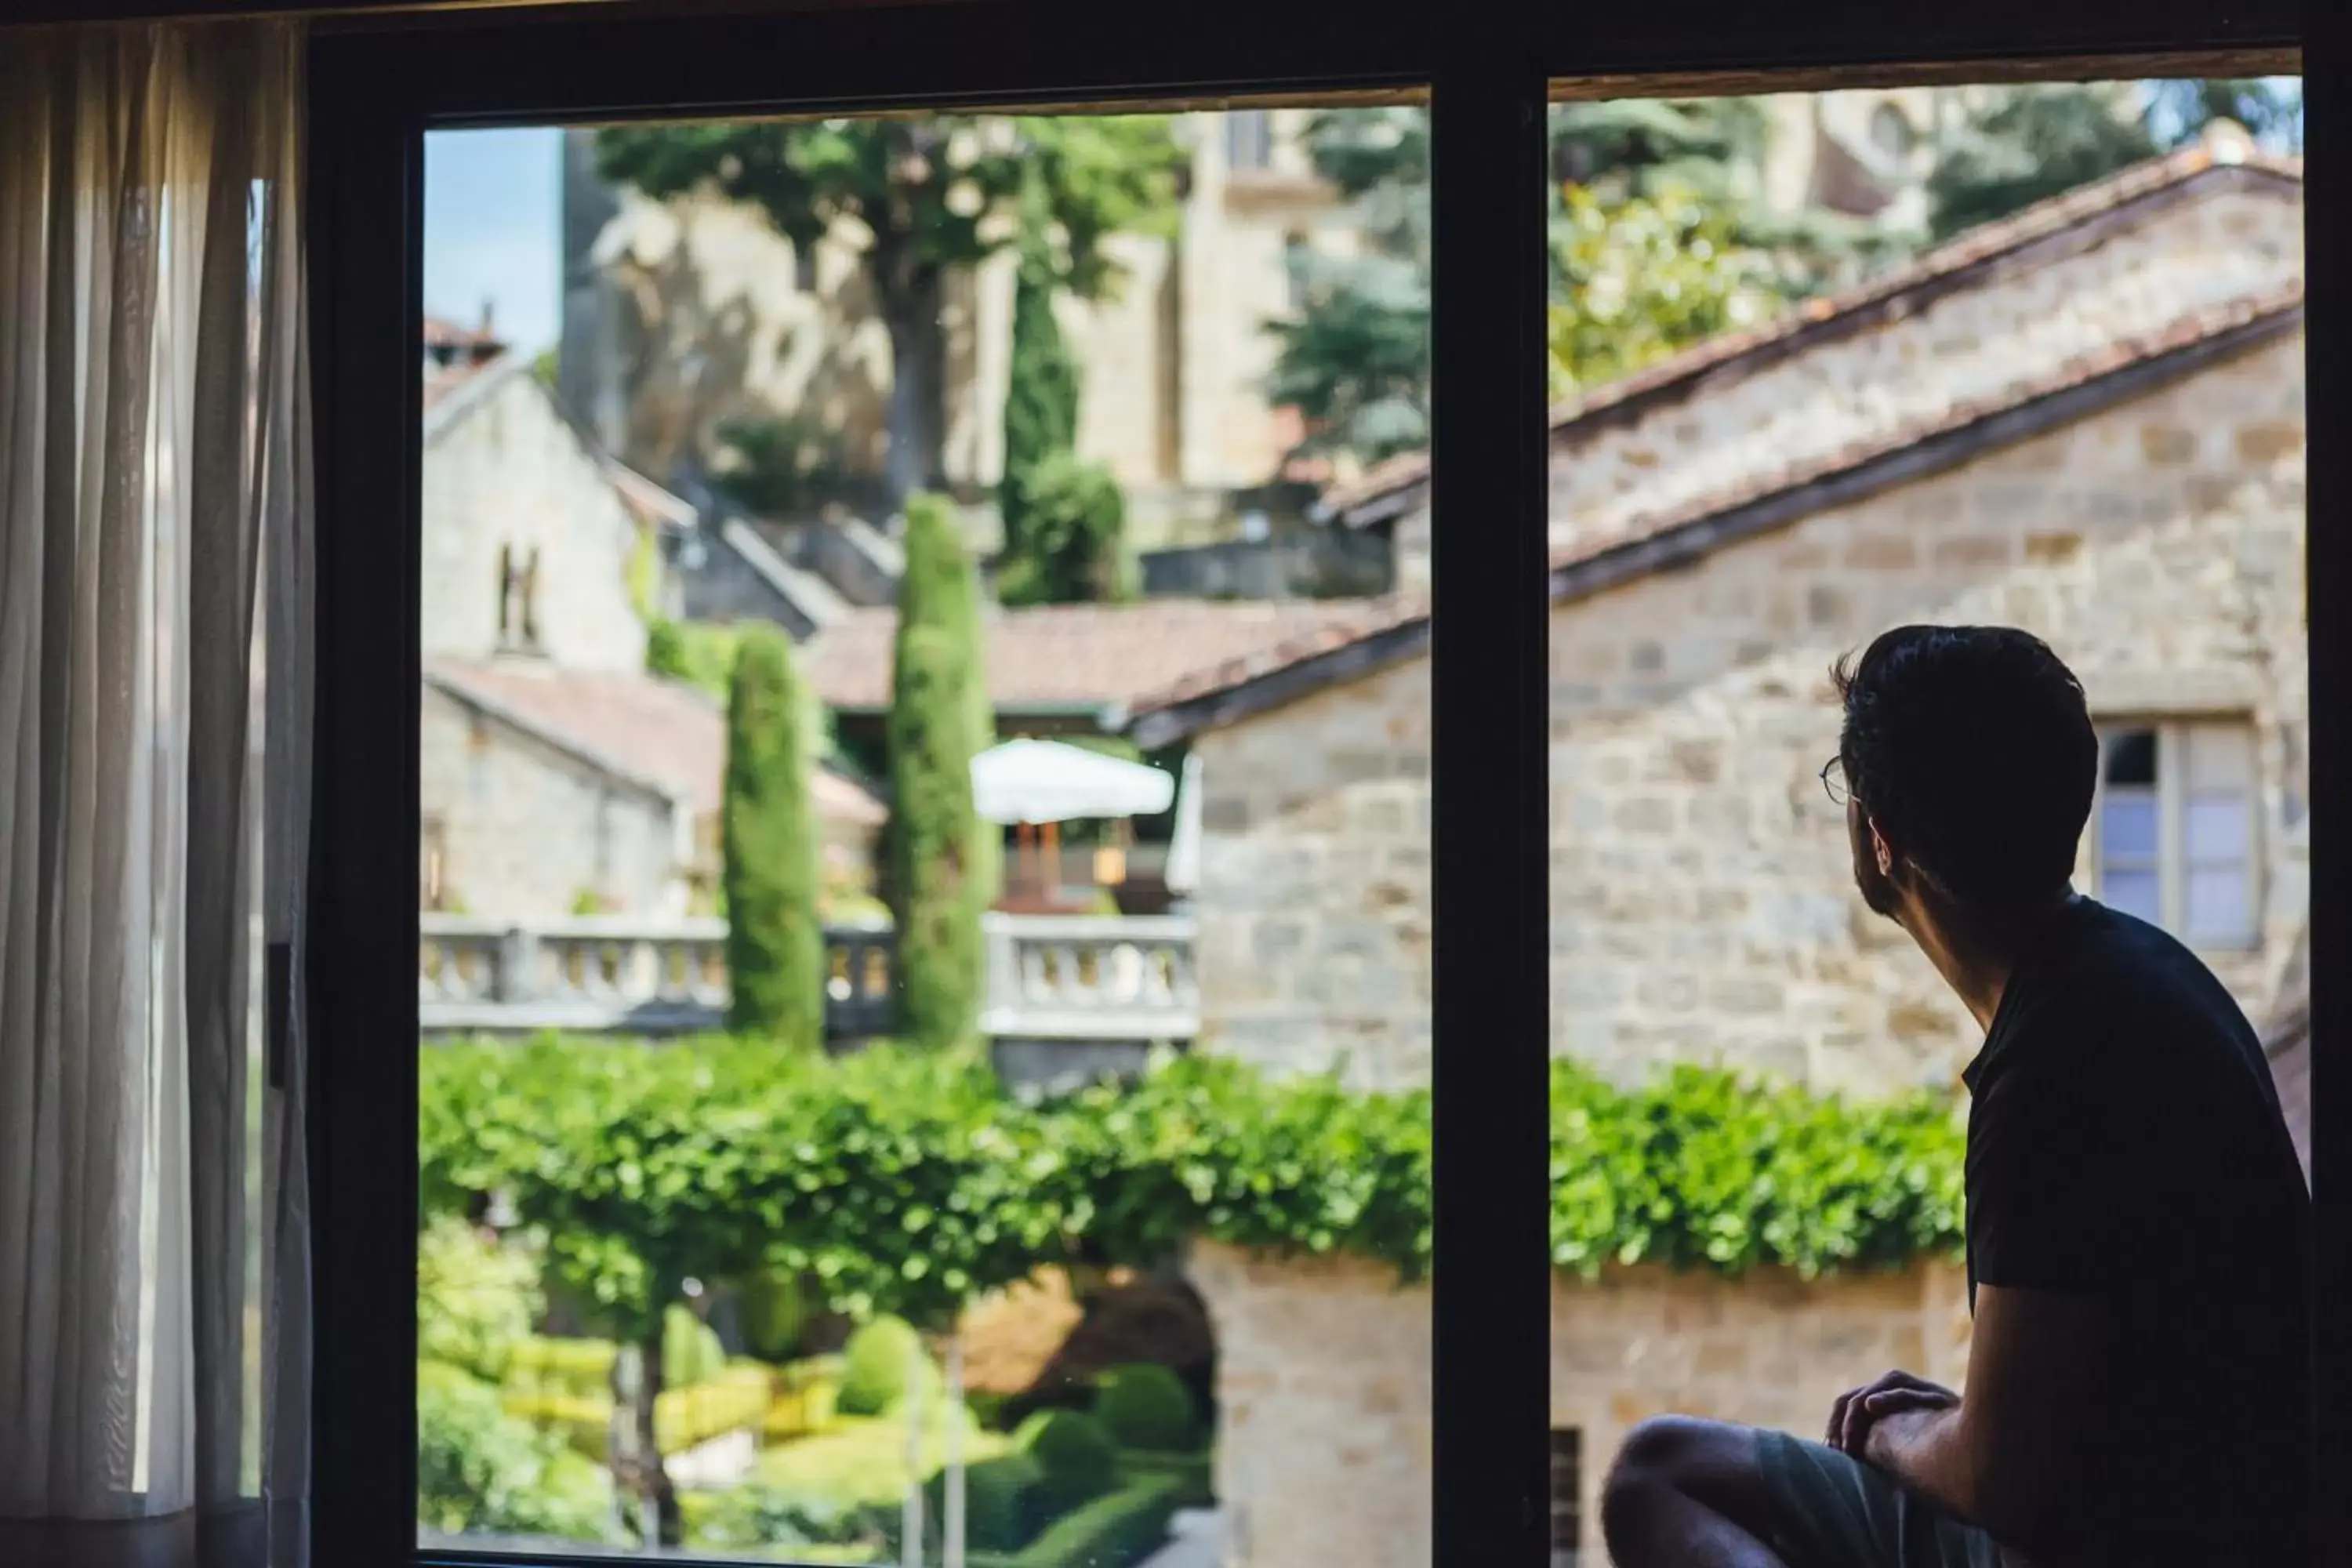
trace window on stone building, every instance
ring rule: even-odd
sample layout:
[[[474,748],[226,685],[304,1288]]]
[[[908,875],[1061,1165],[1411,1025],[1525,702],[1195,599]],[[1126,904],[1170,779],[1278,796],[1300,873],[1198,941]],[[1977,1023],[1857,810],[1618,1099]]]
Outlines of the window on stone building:
[[[1234,110],[1225,117],[1227,163],[1229,169],[1238,172],[1261,172],[1270,169],[1272,162],[1272,131],[1270,110]]]
[[[1871,140],[1879,153],[1889,159],[1907,160],[1917,146],[1917,136],[1913,122],[1898,104],[1883,103],[1873,112],[1870,124]]]
[[[2103,902],[2162,927],[2193,946],[2251,946],[2258,937],[2259,864],[2256,854],[2258,793],[2252,730],[2244,722],[2203,721],[2109,727],[2103,736],[2100,779],[2090,838],[2093,891]]]
[[[420,823],[419,907],[423,910],[434,912],[446,909],[450,900],[447,868],[446,824],[440,816],[428,815]]]
[[[1581,1431],[1576,1428],[1562,1428],[1550,1432],[1549,1464],[1550,1568],[1579,1568],[1582,1526]]]

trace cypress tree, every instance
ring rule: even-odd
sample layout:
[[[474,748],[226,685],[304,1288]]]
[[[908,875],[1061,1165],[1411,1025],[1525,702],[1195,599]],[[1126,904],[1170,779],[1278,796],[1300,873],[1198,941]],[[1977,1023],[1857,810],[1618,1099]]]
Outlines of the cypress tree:
[[[959,1047],[975,1039],[983,976],[980,916],[993,897],[997,837],[977,819],[970,765],[989,735],[977,585],[943,501],[925,495],[909,502],[891,707],[887,730],[893,813],[885,836],[886,881],[898,936],[901,1035],[910,1043],[936,1050]]]
[[[788,641],[780,630],[760,622],[746,628],[731,676],[722,820],[723,868],[730,921],[726,944],[732,990],[729,1021],[734,1030],[771,1037],[791,1048],[815,1050],[824,1038],[824,958],[818,897],[821,885],[819,836],[809,788],[810,769],[816,764],[816,726],[812,700],[797,674]]]
[[[1049,200],[1034,163],[1024,182],[1007,394],[1003,417],[1003,479],[998,489],[1004,554],[1016,557],[1025,542],[1031,519],[1030,473],[1042,459],[1074,447],[1077,427],[1079,388],[1077,367],[1063,338],[1052,305],[1058,278],[1047,226]]]

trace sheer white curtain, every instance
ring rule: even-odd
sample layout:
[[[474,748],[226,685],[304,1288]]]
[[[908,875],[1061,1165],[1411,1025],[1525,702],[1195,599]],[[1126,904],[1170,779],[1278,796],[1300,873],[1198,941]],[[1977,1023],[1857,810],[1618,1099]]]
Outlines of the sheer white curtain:
[[[0,1561],[16,1568],[257,1568],[304,1561],[310,1304],[298,975],[308,789],[310,478],[300,223],[300,37],[284,26],[216,25],[36,30],[0,47]]]

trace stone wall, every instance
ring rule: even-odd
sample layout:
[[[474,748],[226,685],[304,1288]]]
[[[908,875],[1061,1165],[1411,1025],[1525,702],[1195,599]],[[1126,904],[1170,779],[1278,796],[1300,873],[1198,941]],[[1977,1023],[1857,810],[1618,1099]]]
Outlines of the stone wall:
[[[486,918],[568,915],[582,892],[597,894],[617,911],[670,914],[686,913],[687,889],[678,872],[693,851],[692,832],[665,798],[615,780],[530,735],[476,711],[429,685],[422,699],[420,807],[428,833],[437,823],[445,850],[445,884],[464,912]]]
[[[421,473],[422,600],[421,645],[424,656],[480,659],[499,649],[500,551],[509,550],[519,569],[534,548],[540,554],[537,617],[541,651],[560,665],[577,669],[643,670],[646,632],[631,600],[628,575],[640,536],[638,525],[573,429],[523,365],[495,367],[447,395],[449,404],[428,414]]]
[[[1430,693],[1428,660],[1417,659],[1324,691],[1263,719],[1202,733],[1195,741],[1204,792],[1201,881],[1195,894],[1202,1025],[1197,1047],[1283,1068],[1317,1071],[1343,1061],[1349,1080],[1366,1087],[1427,1081],[1431,1047]]]
[[[1969,398],[2000,402],[2004,390],[2052,374],[2074,357],[2160,328],[2194,309],[2248,297],[2300,277],[2302,258],[2300,185],[2243,172],[2210,176],[2215,185],[2074,255],[1950,294],[1896,321],[1780,358],[1703,376],[1685,395],[1649,407],[1629,421],[1602,420],[1566,426],[1553,437],[1549,518],[1555,544],[1610,535],[1646,514],[1890,431]]]
[[[1387,1267],[1351,1259],[1276,1260],[1212,1245],[1197,1248],[1187,1271],[1207,1304],[1218,1342],[1216,1485],[1230,1522],[1234,1568],[1285,1568],[1326,1562],[1362,1568],[1425,1568],[1431,1562],[1431,1312],[1427,1289],[1401,1289]],[[1737,1281],[1645,1268],[1611,1272],[1593,1283],[1562,1276],[1554,1283],[1550,1425],[1580,1435],[1585,1550],[1599,1563],[1598,1489],[1609,1458],[1633,1424],[1654,1414],[1688,1413],[1818,1435],[1836,1394],[1896,1366],[1954,1386],[1964,1381],[1967,1344],[1965,1283],[1955,1268],[1937,1262],[1897,1274],[1803,1281],[1781,1271],[1761,1271]]]
[[[1834,658],[1889,626],[1912,622],[2019,624],[2044,636],[2083,677],[2095,716],[2105,721],[2182,715],[2231,718],[2252,726],[2262,775],[2258,852],[2266,870],[2263,946],[2206,955],[2258,1020],[2275,1005],[2275,976],[2307,901],[2299,826],[2306,809],[2301,341],[2277,342],[2146,397],[1946,474],[1844,507],[1554,612],[1552,646],[1553,1047],[1630,1076],[1664,1058],[1734,1061],[1830,1086],[1875,1091],[1952,1079],[1979,1036],[1930,967],[1895,927],[1868,915],[1853,893],[1843,818],[1814,776],[1836,748],[1837,713],[1825,675]]]

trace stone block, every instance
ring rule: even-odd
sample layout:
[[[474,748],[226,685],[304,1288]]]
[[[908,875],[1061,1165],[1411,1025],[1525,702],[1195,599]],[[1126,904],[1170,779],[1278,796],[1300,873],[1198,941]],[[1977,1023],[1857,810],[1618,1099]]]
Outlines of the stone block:
[[[2235,447],[2239,459],[2248,464],[2264,466],[2302,456],[2305,446],[2305,426],[2295,421],[2270,421],[2242,426],[2236,433]]]

